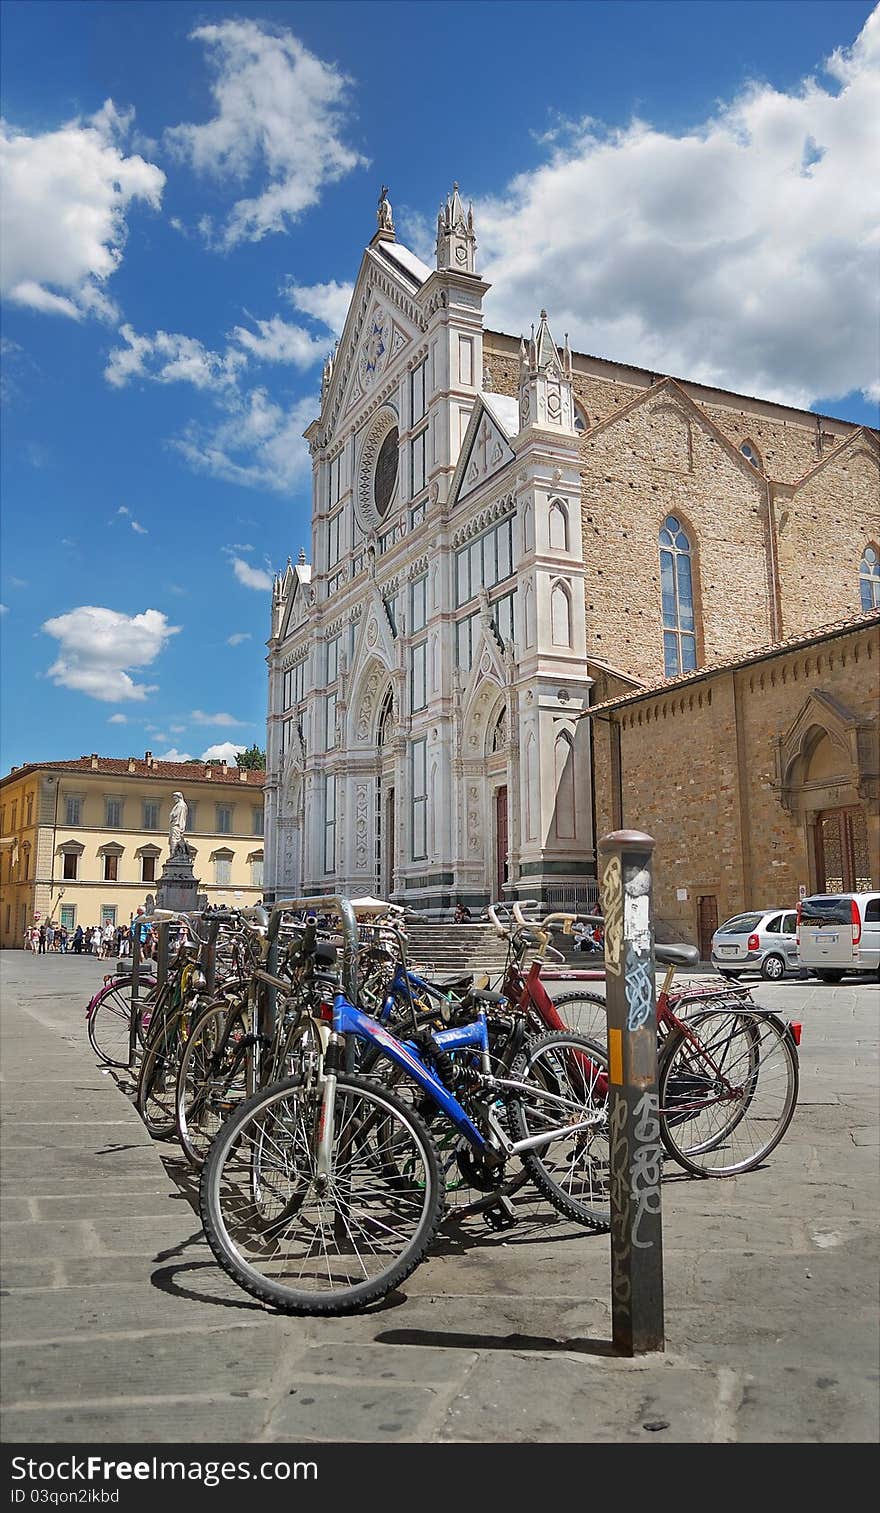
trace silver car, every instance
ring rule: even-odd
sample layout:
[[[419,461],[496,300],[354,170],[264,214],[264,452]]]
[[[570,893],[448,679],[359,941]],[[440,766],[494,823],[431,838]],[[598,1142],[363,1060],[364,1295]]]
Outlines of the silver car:
[[[781,980],[788,971],[800,972],[797,936],[797,909],[777,908],[768,910],[744,912],[725,921],[714,933],[711,944],[711,964],[726,978],[736,978],[745,972],[759,972],[762,977],[771,981]]]

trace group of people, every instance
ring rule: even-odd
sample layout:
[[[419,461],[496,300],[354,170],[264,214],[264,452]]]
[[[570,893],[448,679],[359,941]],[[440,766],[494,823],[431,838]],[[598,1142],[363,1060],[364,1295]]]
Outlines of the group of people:
[[[71,954],[90,955],[102,958],[131,954],[134,925],[115,925],[109,922],[84,928],[79,924],[72,930],[51,920],[34,922],[25,931],[25,947],[35,954]]]

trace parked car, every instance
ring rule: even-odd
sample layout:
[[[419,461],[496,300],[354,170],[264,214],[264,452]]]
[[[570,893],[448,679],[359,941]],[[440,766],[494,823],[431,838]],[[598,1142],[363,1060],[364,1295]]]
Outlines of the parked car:
[[[858,893],[818,894],[802,900],[798,908],[798,950],[800,966],[807,972],[823,981],[837,983],[847,973],[869,973],[880,979],[880,891]]]
[[[735,979],[745,972],[754,971],[769,981],[780,981],[788,971],[799,971],[797,940],[797,909],[777,907],[773,909],[747,911],[728,919],[713,934],[710,952],[711,963],[724,978]]]

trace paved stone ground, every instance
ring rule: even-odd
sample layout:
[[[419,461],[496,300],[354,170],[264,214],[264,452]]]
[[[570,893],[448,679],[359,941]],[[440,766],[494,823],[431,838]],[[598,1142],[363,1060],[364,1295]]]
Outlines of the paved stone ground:
[[[429,1260],[383,1306],[344,1320],[293,1319],[268,1312],[219,1272],[202,1237],[190,1176],[174,1145],[152,1143],[116,1079],[97,1068],[87,1042],[83,1008],[109,963],[6,952],[2,956],[2,1439],[9,1442],[461,1442],[876,1443],[880,1436],[878,1299],[878,1043],[880,987],[789,982],[756,990],[757,999],[803,1021],[801,1100],[788,1136],[762,1171],[713,1183],[669,1175],[662,1188],[666,1350],[622,1359],[611,1348],[610,1241],[585,1234],[534,1202],[516,1228],[498,1236],[478,1220],[446,1231]]]

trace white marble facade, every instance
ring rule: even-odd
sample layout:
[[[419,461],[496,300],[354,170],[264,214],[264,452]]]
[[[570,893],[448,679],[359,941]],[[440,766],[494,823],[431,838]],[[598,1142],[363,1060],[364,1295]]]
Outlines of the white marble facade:
[[[438,217],[436,267],[429,268],[396,240],[390,206],[383,191],[378,230],[364,253],[344,331],[323,375],[321,413],[306,432],[313,460],[312,560],[290,564],[274,585],[270,642],[266,801],[266,892],[269,897],[378,893],[442,919],[459,900],[478,907],[503,894],[557,905],[594,897],[588,721],[576,719],[588,701],[578,448],[569,352],[554,345],[545,314],[521,350],[519,399],[483,391],[482,302],[488,287],[475,270],[475,229],[456,187]]]

